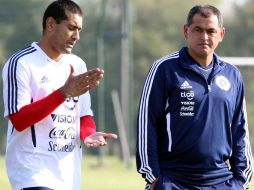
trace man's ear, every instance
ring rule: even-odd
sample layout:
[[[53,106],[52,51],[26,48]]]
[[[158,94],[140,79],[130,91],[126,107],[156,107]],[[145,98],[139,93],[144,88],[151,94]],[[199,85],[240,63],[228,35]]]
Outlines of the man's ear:
[[[220,29],[220,38],[222,38],[218,41],[222,42],[223,39],[225,34],[225,28],[224,27]]]
[[[184,35],[187,40],[188,37],[188,33],[189,27],[186,23],[183,27],[183,29]]]
[[[52,17],[48,17],[46,21],[46,30],[49,31],[53,31],[54,27],[56,23],[55,19]]]

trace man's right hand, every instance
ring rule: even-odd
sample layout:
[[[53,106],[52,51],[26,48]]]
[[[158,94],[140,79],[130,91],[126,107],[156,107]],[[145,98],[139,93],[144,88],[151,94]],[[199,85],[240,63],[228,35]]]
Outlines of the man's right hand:
[[[74,97],[79,96],[85,93],[91,89],[99,85],[100,80],[103,78],[104,70],[99,68],[94,68],[96,69],[89,70],[86,72],[78,75],[74,75],[74,70],[72,66],[70,64],[71,68],[71,71],[69,76],[67,80],[64,85],[59,89],[63,97],[66,98]]]
[[[154,190],[154,188],[159,178],[158,178],[152,182],[150,186],[150,190]]]

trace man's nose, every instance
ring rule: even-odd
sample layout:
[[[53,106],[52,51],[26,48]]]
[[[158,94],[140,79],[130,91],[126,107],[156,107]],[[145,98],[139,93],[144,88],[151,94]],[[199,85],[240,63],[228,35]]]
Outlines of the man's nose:
[[[201,38],[205,40],[207,40],[209,37],[208,33],[204,30],[201,34]]]
[[[80,35],[78,30],[74,30],[76,31],[74,32],[72,37],[77,41],[80,39]]]

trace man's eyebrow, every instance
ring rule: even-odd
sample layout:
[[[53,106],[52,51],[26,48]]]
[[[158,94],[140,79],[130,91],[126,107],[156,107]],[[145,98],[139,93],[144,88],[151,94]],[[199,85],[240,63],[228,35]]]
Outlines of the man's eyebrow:
[[[81,31],[82,27],[79,27],[77,24],[73,23],[69,23],[68,26],[80,29]]]
[[[209,28],[205,28],[198,26],[194,26],[194,28],[196,28],[204,30],[215,30],[217,29],[213,27]]]

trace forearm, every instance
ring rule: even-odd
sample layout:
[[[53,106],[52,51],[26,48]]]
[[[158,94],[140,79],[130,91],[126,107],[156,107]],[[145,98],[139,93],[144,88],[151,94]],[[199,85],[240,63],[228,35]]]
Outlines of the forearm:
[[[50,114],[60,105],[64,102],[64,99],[59,90],[57,90],[52,93],[46,97],[40,100],[27,105],[23,107],[17,112],[8,116],[14,127],[17,131],[21,131],[40,121]]]
[[[253,160],[252,155],[249,138],[248,126],[246,116],[245,106],[244,105],[237,119],[233,124],[231,128],[232,128],[233,139],[232,154],[230,160],[231,170],[233,173],[234,177],[242,183],[244,187],[247,187],[251,179],[253,171]]]
[[[157,63],[152,65],[156,68],[150,70],[147,76],[142,93],[140,100],[138,115],[137,126],[137,151],[136,155],[137,163],[137,170],[148,183],[154,182],[160,175],[160,169],[158,155],[158,150],[162,147],[158,147],[157,136],[159,128],[158,124],[164,116],[164,112],[167,98],[168,89],[166,89],[165,81],[166,81],[163,67],[157,67]]]
[[[150,141],[150,139],[147,139],[147,140],[143,137],[137,137],[139,138],[137,146],[136,159],[137,166],[137,170],[148,183],[152,183],[160,176],[160,172],[158,159],[157,154],[157,149],[152,147],[148,147],[150,146],[150,142],[149,144],[144,144],[144,141]]]
[[[242,183],[244,187],[247,187],[251,179],[253,172],[253,161],[250,145],[248,140],[245,140],[241,142],[238,141],[239,144],[244,147],[240,147],[234,148],[232,155],[230,159],[231,170],[233,174],[234,177]]]
[[[96,132],[96,125],[94,121],[92,116],[88,115],[81,117],[80,120],[80,138],[81,140],[85,140],[85,138],[92,134]]]
[[[138,128],[137,133],[137,150],[136,154],[137,170],[148,183],[152,183],[154,181],[158,178],[160,174],[159,163],[157,153],[157,134],[156,129],[152,123],[153,123],[151,120],[145,121],[145,118],[149,118],[150,117],[146,117],[143,113],[139,112],[137,127]]]

